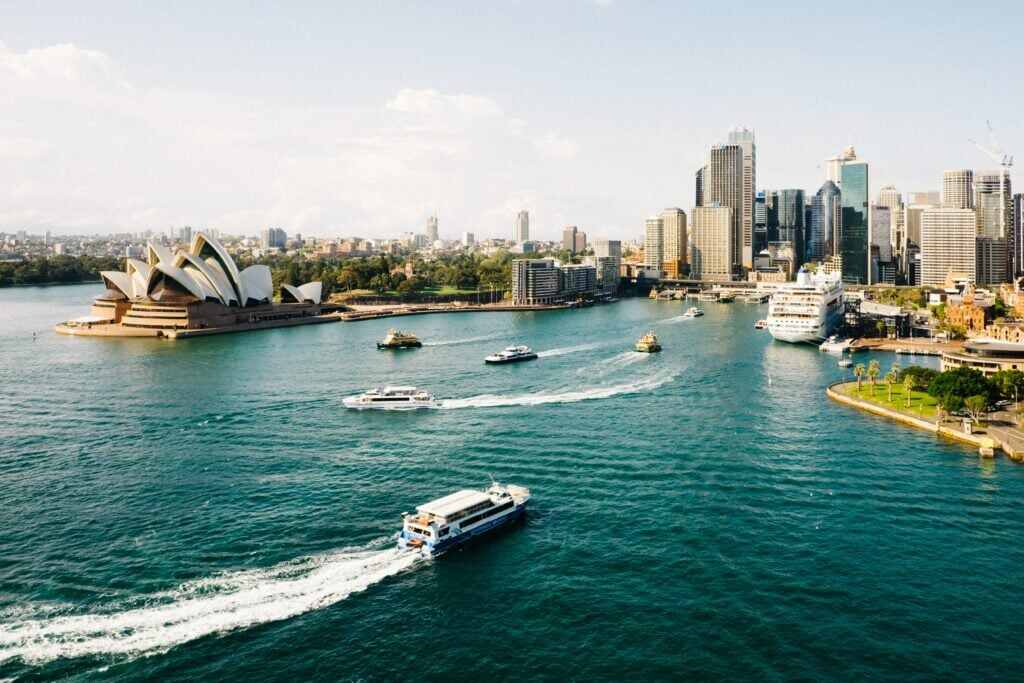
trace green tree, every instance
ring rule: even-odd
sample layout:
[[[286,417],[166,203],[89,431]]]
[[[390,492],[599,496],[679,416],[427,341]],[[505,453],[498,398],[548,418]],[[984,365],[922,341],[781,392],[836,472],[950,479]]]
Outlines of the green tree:
[[[917,384],[917,378],[913,375],[905,375],[902,382],[906,401],[906,406],[908,409],[911,407],[912,393]]]
[[[963,398],[952,393],[948,393],[942,395],[937,398],[937,421],[941,423],[945,416],[956,412],[962,409],[964,405]]]
[[[875,381],[881,372],[880,363],[876,360],[871,360],[868,365],[867,370],[867,375],[872,388],[872,396],[874,395]]]
[[[860,363],[855,366],[853,372],[857,380],[857,385],[858,395],[861,391],[862,383],[863,378],[866,373],[866,369],[864,364]]]
[[[980,371],[972,368],[960,367],[940,373],[933,378],[928,387],[928,393],[936,397],[943,396],[949,394],[956,396],[962,399],[969,396],[984,395],[991,403],[997,394],[996,390]]]
[[[1016,370],[1002,370],[995,373],[988,378],[990,383],[995,387],[1000,398],[1017,401],[1021,395],[1024,395],[1024,372]]]
[[[888,389],[888,401],[892,403],[892,395],[893,385],[898,382],[899,371],[898,368],[892,367],[887,373],[884,378]]]
[[[965,408],[975,424],[979,423],[981,418],[986,412],[988,401],[986,396],[980,395],[975,395],[966,398],[963,402]]]
[[[884,322],[880,320],[878,320],[875,325],[876,331],[878,337],[886,337],[886,326]]]
[[[904,381],[907,376],[913,376],[915,380],[917,389],[926,390],[933,378],[939,374],[936,370],[919,366],[910,366],[900,371],[900,381]]]

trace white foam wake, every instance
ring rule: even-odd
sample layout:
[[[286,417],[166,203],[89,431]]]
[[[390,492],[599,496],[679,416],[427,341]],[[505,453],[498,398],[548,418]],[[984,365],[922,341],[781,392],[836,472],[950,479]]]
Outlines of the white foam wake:
[[[0,624],[0,663],[15,658],[34,664],[61,658],[105,655],[130,656],[159,652],[194,639],[285,619],[335,603],[421,561],[420,555],[395,548],[377,549],[349,549],[323,555],[303,558],[263,569],[232,572],[184,584],[173,591],[152,595],[146,606],[104,610],[93,614],[39,617]]]
[[[577,352],[591,350],[600,347],[601,343],[591,343],[574,346],[557,348],[538,352],[538,358],[545,358],[561,356]]]
[[[683,322],[688,320],[692,320],[696,319],[692,316],[686,315],[680,315],[672,317],[655,321],[654,325],[655,324],[674,324]]]
[[[632,351],[625,351],[592,366],[586,366],[577,370],[577,374],[595,377],[600,377],[628,367],[634,364],[643,362],[651,359],[653,355]]]
[[[482,395],[461,399],[448,399],[441,402],[440,409],[483,408],[511,406],[532,406],[555,403],[566,403],[609,398],[617,395],[637,393],[653,390],[675,379],[675,374],[641,379],[632,383],[601,387],[595,387],[559,393],[539,393],[507,396],[493,395]]]
[[[502,335],[496,334],[491,334],[489,335],[450,340],[446,340],[431,342],[425,342],[424,346],[430,347],[466,344],[478,342],[498,339],[502,337]]]

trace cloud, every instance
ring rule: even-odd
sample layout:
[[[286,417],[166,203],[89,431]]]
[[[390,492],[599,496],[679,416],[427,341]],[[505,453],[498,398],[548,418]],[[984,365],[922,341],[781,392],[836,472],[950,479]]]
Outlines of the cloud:
[[[493,207],[506,206],[515,193],[529,197],[534,188],[559,182],[560,166],[579,156],[579,146],[553,130],[539,130],[486,95],[406,87],[377,102],[311,105],[269,97],[249,97],[133,83],[126,68],[102,52],[62,44],[18,53],[0,46],[0,186],[19,189],[0,204],[0,230],[44,228],[90,231],[163,229],[179,224],[214,227],[234,234],[254,234],[267,225],[280,225],[295,233],[330,235],[396,236],[405,230],[420,229],[430,211],[441,211],[443,235],[454,236],[463,230],[505,235],[512,217],[493,214]],[[542,201],[554,210],[557,200]]]

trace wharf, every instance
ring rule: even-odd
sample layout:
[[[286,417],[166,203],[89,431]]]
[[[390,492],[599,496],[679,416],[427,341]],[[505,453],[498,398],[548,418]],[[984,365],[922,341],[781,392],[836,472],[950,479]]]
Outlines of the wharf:
[[[856,382],[841,381],[831,384],[826,390],[827,396],[837,402],[877,415],[885,417],[909,426],[934,433],[939,436],[971,445],[977,448],[982,456],[991,456],[997,448],[1013,461],[1024,462],[1024,431],[1014,425],[1014,415],[1004,411],[998,411],[990,414],[984,425],[973,428],[970,433],[962,429],[959,422],[946,419],[941,422],[935,422],[902,410],[896,410],[873,401],[846,394],[843,389],[851,389],[856,386]]]
[[[945,352],[955,352],[963,350],[963,341],[952,341],[942,342],[929,339],[920,339],[910,338],[894,339],[862,338],[854,340],[850,348],[852,352],[863,351],[886,351],[904,355],[939,356]]]
[[[400,304],[402,305],[387,306],[375,305],[371,306],[349,305],[351,310],[337,314],[338,319],[348,322],[390,317],[444,313],[497,312],[513,312],[563,310],[573,308],[573,304],[558,304],[519,306],[507,304],[456,305],[446,304],[427,304],[413,305]]]

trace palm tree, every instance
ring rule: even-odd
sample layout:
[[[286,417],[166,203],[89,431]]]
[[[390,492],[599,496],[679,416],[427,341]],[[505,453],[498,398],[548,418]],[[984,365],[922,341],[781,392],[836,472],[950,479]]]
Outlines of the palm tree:
[[[892,404],[892,393],[893,385],[898,382],[898,369],[894,368],[890,368],[889,372],[885,375],[885,379],[888,389],[888,401]]]
[[[853,372],[857,380],[857,384],[858,394],[861,391],[862,381],[866,371],[864,364],[861,363],[856,365]]]
[[[906,406],[908,409],[911,407],[912,395],[913,390],[916,388],[916,379],[912,374],[908,374],[904,377],[903,386],[906,399]]]
[[[871,389],[872,396],[874,396],[875,383],[875,379],[880,375],[881,371],[879,362],[876,359],[869,362],[867,370],[867,375],[871,384],[872,391]]]

